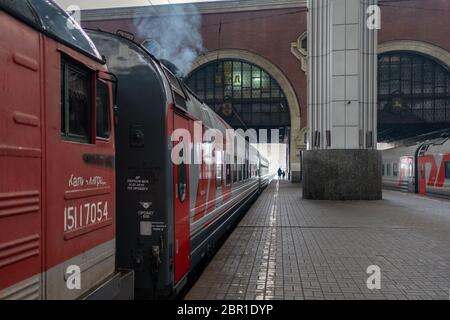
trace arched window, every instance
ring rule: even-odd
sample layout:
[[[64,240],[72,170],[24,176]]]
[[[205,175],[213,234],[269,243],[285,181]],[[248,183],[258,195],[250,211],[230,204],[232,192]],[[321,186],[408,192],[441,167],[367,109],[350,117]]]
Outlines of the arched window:
[[[381,54],[379,57],[378,78],[378,90],[379,112],[382,119],[387,119],[389,114],[402,114],[405,123],[437,123],[450,122],[450,71],[443,65],[431,58],[425,55],[409,52],[398,51]]]
[[[290,125],[290,116],[286,98],[278,83],[265,71],[259,67],[248,62],[234,59],[223,59],[205,64],[193,71],[186,79],[187,85],[217,113],[227,121],[234,128],[277,128]]]

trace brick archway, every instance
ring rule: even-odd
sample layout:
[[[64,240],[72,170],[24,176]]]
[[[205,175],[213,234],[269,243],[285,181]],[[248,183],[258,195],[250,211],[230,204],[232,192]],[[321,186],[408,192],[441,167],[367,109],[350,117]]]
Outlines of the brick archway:
[[[420,53],[431,57],[437,60],[450,69],[450,52],[442,48],[437,46],[430,43],[420,41],[410,40],[396,40],[394,41],[390,41],[379,44],[378,49],[378,53],[380,54],[395,51],[407,51]]]
[[[220,50],[211,51],[199,57],[194,63],[191,68],[191,72],[196,69],[212,61],[220,59],[237,59],[249,62],[265,70],[270,76],[276,80],[283,91],[286,97],[289,109],[291,119],[290,156],[290,160],[291,180],[294,182],[300,181],[301,177],[301,167],[299,151],[301,143],[301,121],[300,106],[294,89],[290,82],[280,69],[267,59],[259,55],[246,50],[236,49],[224,49]]]

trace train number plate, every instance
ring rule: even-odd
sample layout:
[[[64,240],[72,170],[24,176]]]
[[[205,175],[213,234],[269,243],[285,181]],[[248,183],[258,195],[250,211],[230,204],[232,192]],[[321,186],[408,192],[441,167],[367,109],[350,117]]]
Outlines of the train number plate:
[[[88,227],[95,224],[101,223],[108,220],[108,201],[103,202],[101,201],[99,202],[88,203],[78,204],[80,205],[69,206],[64,209],[64,231],[69,232]]]

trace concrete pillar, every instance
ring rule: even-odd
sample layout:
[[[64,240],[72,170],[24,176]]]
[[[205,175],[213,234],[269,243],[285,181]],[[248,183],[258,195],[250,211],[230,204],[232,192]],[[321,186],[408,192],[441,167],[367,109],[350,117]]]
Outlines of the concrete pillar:
[[[377,4],[377,0],[310,0],[308,6],[308,45],[309,65],[308,120],[309,126],[308,149],[305,153],[304,162],[303,192],[305,198],[314,199],[380,199],[382,195],[381,188],[381,156],[376,150],[377,100],[377,30],[369,28],[366,23],[369,17],[367,10],[369,6]]]

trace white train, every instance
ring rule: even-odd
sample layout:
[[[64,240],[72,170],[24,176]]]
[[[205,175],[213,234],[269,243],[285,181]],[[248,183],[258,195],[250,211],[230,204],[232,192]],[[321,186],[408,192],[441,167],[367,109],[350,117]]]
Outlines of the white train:
[[[393,188],[415,193],[442,196],[450,198],[450,138],[446,135],[439,138],[406,146],[398,147],[382,151],[383,157],[382,171],[383,181],[383,186],[387,188]]]

